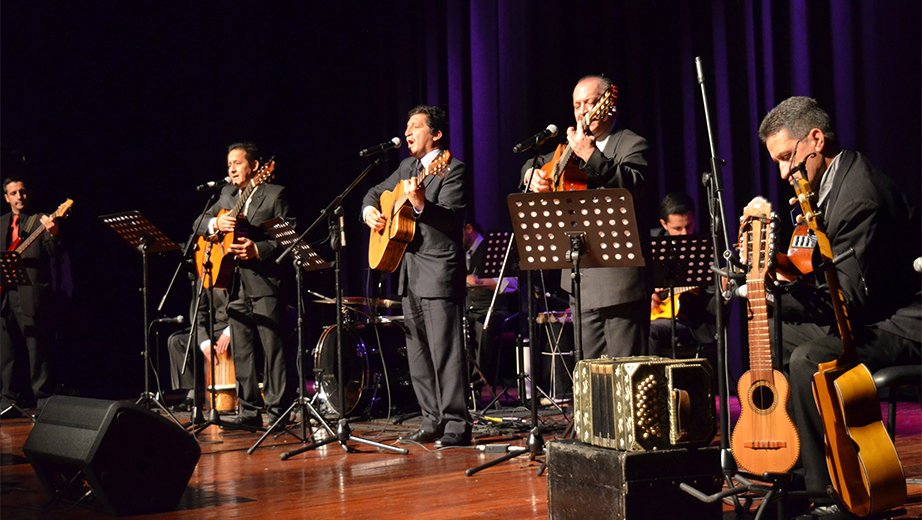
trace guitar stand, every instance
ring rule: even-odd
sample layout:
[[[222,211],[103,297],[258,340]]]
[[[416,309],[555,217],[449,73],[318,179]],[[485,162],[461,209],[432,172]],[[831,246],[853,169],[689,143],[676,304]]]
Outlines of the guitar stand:
[[[145,404],[149,407],[155,406],[177,424],[183,426],[151,391],[149,378],[151,369],[150,356],[149,317],[148,304],[149,297],[148,254],[153,253],[161,253],[181,249],[180,246],[167,237],[153,224],[137,211],[100,216],[99,220],[130,246],[142,255],[143,281],[142,289],[144,336],[144,348],[143,352],[144,366],[144,390],[135,404]]]
[[[283,432],[292,433],[285,427],[288,419],[297,410],[299,419],[300,435],[292,434],[302,442],[306,442],[313,434],[310,422],[311,416],[328,431],[329,435],[335,435],[333,429],[327,424],[305,395],[306,384],[303,366],[303,319],[304,315],[302,291],[302,271],[313,271],[327,268],[331,265],[326,262],[307,245],[299,239],[295,231],[281,217],[262,224],[281,246],[292,249],[293,263],[296,272],[297,302],[297,329],[298,339],[297,366],[299,386],[298,397],[269,427],[256,443],[246,451],[251,455],[263,441],[278,428],[283,428]]]

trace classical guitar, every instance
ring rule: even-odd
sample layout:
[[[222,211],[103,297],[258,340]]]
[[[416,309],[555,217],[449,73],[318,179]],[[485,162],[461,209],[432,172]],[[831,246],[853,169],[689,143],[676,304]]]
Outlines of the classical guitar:
[[[840,336],[843,343],[843,353],[835,360],[820,364],[813,380],[814,395],[824,427],[827,465],[833,485],[840,499],[849,511],[861,517],[898,507],[905,503],[907,494],[906,482],[899,457],[882,421],[878,393],[871,374],[865,365],[859,363],[852,332],[835,268],[828,268],[825,273]],[[824,263],[833,261],[833,252],[818,211],[814,209],[815,196],[807,179],[799,179],[795,188],[796,197],[791,202],[800,204],[803,219],[815,234],[820,255]]]
[[[33,231],[27,239],[11,244],[9,250],[21,254],[27,250],[42,234],[47,229],[42,225],[38,225]],[[53,220],[58,218],[65,217],[69,214],[73,205],[73,199],[68,199],[60,205],[54,213],[48,216]]]
[[[680,310],[680,296],[687,292],[692,292],[696,294],[700,287],[694,286],[673,287],[673,296],[669,296],[670,292],[668,289],[658,290],[656,294],[660,297],[661,301],[655,308],[651,308],[651,321],[658,319],[671,319],[673,316],[673,308],[677,314]]]
[[[380,231],[372,230],[370,236],[368,259],[371,269],[394,272],[402,259],[408,245],[414,239],[416,223],[412,213],[412,207],[404,190],[404,182],[398,182],[394,190],[383,192],[379,199],[380,210],[386,221],[384,228]],[[451,154],[449,150],[445,150],[430,163],[418,177],[419,183],[431,175],[442,176],[449,170],[448,166],[451,160]]]
[[[740,235],[740,257],[748,266],[746,281],[748,292],[748,329],[750,360],[749,370],[739,379],[738,390],[741,412],[731,438],[732,453],[738,464],[753,474],[768,472],[786,472],[792,468],[800,454],[800,440],[796,429],[786,410],[789,393],[788,382],[780,371],[773,369],[765,287],[774,256],[773,228],[776,219],[769,202],[757,196],[744,209]]]
[[[559,144],[553,158],[540,169],[546,173],[554,191],[560,191],[583,190],[587,189],[587,175],[580,170],[572,159],[574,153],[572,147],[568,144]],[[595,121],[606,121],[615,114],[618,90],[616,86],[611,84],[602,97],[590,111],[586,113],[580,123],[585,132],[588,132],[589,125]]]
[[[270,182],[274,174],[274,156],[268,162],[262,164],[248,184],[240,193],[233,209],[227,210],[223,209],[219,211],[218,216],[226,214],[238,219],[237,229],[232,233],[226,233],[219,231],[212,235],[198,237],[195,258],[198,275],[205,287],[227,288],[232,281],[236,265],[236,257],[229,250],[230,246],[240,237],[245,235],[246,224],[245,219],[241,214],[247,202],[251,198],[256,187],[261,184]],[[210,275],[206,273],[206,263],[210,263],[211,269]]]
[[[812,255],[816,242],[816,237],[803,222],[795,226],[787,253],[776,255],[776,277],[782,280],[791,281],[813,271]]]

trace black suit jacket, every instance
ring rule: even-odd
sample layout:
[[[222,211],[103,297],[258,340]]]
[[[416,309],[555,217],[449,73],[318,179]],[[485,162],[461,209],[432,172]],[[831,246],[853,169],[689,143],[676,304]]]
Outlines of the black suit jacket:
[[[398,268],[399,276],[399,294],[405,296],[408,289],[421,298],[459,298],[465,295],[465,274],[466,268],[462,244],[463,220],[467,205],[466,182],[466,165],[454,157],[449,164],[449,171],[440,177],[431,175],[424,181],[426,188],[426,206],[416,221],[416,232]],[[386,179],[369,190],[363,200],[363,208],[370,206],[380,209],[380,196],[386,191],[392,191],[400,180],[408,179],[416,175],[417,160],[411,157],[402,161],[397,170]]]
[[[248,237],[255,242],[259,254],[258,258],[243,261],[238,260],[238,276],[248,295],[252,297],[261,297],[279,294],[279,281],[283,267],[274,262],[281,251],[278,242],[274,240],[262,226],[264,222],[280,217],[284,219],[294,228],[296,219],[289,215],[289,206],[284,187],[274,184],[262,184],[254,190],[249,207],[244,214],[249,224],[246,232]],[[240,191],[234,186],[227,186],[222,191],[219,199],[207,212],[196,233],[204,236],[208,236],[208,223],[222,210],[231,210],[236,204]]]
[[[22,312],[30,316],[35,316],[41,307],[43,299],[47,296],[51,289],[51,261],[63,252],[60,237],[52,237],[48,232],[43,232],[38,239],[27,248],[21,255],[23,265],[33,285],[17,286]],[[43,226],[40,221],[40,215],[30,215],[22,214],[20,220],[20,237],[24,240],[35,230]],[[0,250],[7,251],[9,244],[7,235],[12,219],[12,212],[0,216]]]
[[[588,177],[588,188],[623,188],[629,190],[634,198],[636,216],[643,222],[644,213],[641,209],[645,173],[648,163],[642,154],[649,148],[646,139],[629,130],[621,128],[614,131],[610,136],[603,151],[596,149],[588,161],[579,160],[578,166]],[[640,267],[625,268],[603,268],[581,269],[581,308],[586,310],[611,306],[650,298],[644,282],[644,269]],[[561,272],[561,286],[566,292],[571,292],[570,269]],[[542,166],[553,158],[553,152],[539,158],[537,166]],[[527,171],[533,164],[529,160],[522,168],[522,178],[524,182]]]
[[[904,192],[898,189],[889,177],[882,174],[861,154],[843,150],[832,187],[822,209],[822,217],[834,256],[840,255],[851,249],[856,254],[836,265],[836,271],[853,328],[874,324],[897,335],[918,341],[922,338],[922,278],[912,270],[912,262],[919,254],[921,236],[918,211],[914,212]],[[785,320],[826,324],[834,323],[828,290],[804,285],[792,295],[784,295],[782,301],[782,315]],[[812,258],[815,267],[820,261],[817,247]]]

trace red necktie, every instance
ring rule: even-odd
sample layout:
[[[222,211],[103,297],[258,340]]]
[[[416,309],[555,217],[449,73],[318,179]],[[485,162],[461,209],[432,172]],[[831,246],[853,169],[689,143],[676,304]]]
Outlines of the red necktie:
[[[19,217],[21,217],[17,214],[12,216],[12,223],[11,244],[7,250],[11,251],[15,250],[19,245],[21,241],[20,238]]]

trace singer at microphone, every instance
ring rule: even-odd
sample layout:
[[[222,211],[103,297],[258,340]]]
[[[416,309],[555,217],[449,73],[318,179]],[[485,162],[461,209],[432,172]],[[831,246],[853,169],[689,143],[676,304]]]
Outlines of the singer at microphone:
[[[216,188],[220,188],[231,183],[232,179],[228,176],[220,180],[207,182],[196,187],[196,191],[202,192],[203,191],[207,191]]]
[[[400,148],[401,144],[401,141],[397,136],[388,141],[365,149],[359,152],[359,157],[366,157],[390,150]]]
[[[541,145],[548,139],[557,135],[558,131],[557,125],[550,124],[545,129],[513,147],[513,153],[519,153]]]

